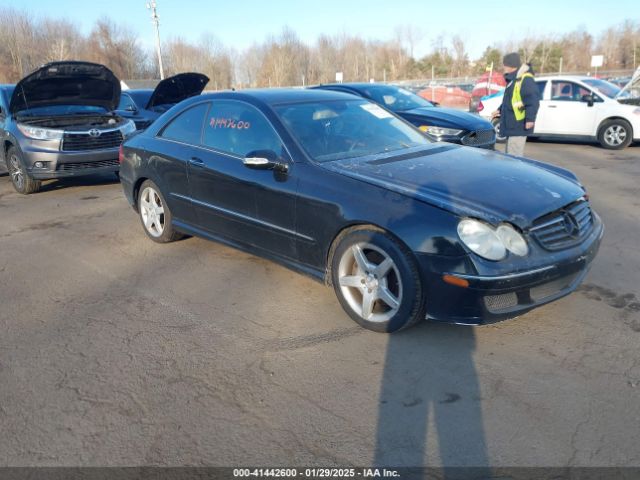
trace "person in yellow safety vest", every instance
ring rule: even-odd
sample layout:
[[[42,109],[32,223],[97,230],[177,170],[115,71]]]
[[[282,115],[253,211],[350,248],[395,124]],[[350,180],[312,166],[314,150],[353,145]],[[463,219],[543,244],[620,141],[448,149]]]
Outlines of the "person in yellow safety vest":
[[[532,135],[534,130],[537,113],[539,108],[540,94],[530,65],[522,63],[519,54],[514,52],[505,55],[503,59],[504,75],[507,85],[499,111],[500,119],[500,133],[507,138],[505,152],[517,156],[523,156],[527,136]]]

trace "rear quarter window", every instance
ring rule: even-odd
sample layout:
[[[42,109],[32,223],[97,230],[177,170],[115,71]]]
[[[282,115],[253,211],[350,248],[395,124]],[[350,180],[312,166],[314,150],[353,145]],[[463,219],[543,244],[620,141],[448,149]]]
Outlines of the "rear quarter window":
[[[203,103],[190,108],[176,116],[161,132],[160,137],[192,145],[199,145],[201,142],[202,132],[205,116],[209,108],[209,103]]]

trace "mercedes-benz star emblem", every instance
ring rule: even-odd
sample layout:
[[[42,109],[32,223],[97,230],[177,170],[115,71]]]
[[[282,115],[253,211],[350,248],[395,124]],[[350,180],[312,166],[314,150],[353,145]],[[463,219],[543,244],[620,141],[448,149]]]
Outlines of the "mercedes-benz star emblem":
[[[563,226],[567,235],[571,237],[577,237],[579,234],[580,228],[575,216],[568,212],[563,212]]]
[[[101,135],[101,131],[97,129],[92,129],[88,132],[91,137],[98,137]]]

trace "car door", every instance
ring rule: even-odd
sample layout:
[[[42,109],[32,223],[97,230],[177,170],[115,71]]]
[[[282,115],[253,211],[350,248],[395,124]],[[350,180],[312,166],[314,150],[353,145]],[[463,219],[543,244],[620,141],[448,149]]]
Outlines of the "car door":
[[[172,119],[158,134],[154,141],[153,151],[158,153],[149,154],[148,162],[150,169],[153,173],[153,180],[158,183],[171,209],[174,219],[194,225],[197,221],[190,195],[188,180],[188,164],[193,158],[197,158],[201,150],[200,146],[204,121],[209,107],[208,102],[203,102],[185,110]]]
[[[226,236],[239,242],[294,259],[296,248],[295,221],[295,206],[296,184],[293,165],[280,138],[264,114],[254,106],[238,100],[214,100],[208,113],[204,128],[203,149],[197,161],[189,162],[189,181],[200,224],[213,234]],[[273,152],[289,168],[287,173],[270,170],[258,170],[247,167],[243,162],[246,156],[261,150]]]
[[[538,89],[540,101],[540,104],[535,122],[534,133],[538,133],[545,130],[548,117],[548,112],[546,108],[548,101],[548,90],[547,85],[550,83],[546,80],[535,80],[536,85]]]
[[[592,94],[591,90],[575,82],[566,80],[551,80],[549,99],[544,101],[541,107],[543,111],[540,125],[536,128],[535,133],[541,133],[563,135],[593,135],[597,112],[597,108],[583,100],[584,96]],[[597,100],[601,100],[596,94]]]

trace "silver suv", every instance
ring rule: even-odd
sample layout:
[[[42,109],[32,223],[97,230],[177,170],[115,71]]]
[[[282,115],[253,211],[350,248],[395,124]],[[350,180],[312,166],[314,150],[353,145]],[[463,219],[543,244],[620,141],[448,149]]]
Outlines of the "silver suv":
[[[14,187],[19,193],[28,194],[39,191],[42,180],[93,174],[99,172],[117,172],[119,168],[118,157],[119,147],[126,136],[135,131],[135,123],[113,113],[119,103],[121,91],[120,82],[110,70],[102,65],[85,62],[66,61],[46,64],[24,78],[14,86],[4,85],[0,87],[0,135],[2,142],[0,150],[0,160],[4,160]]]

